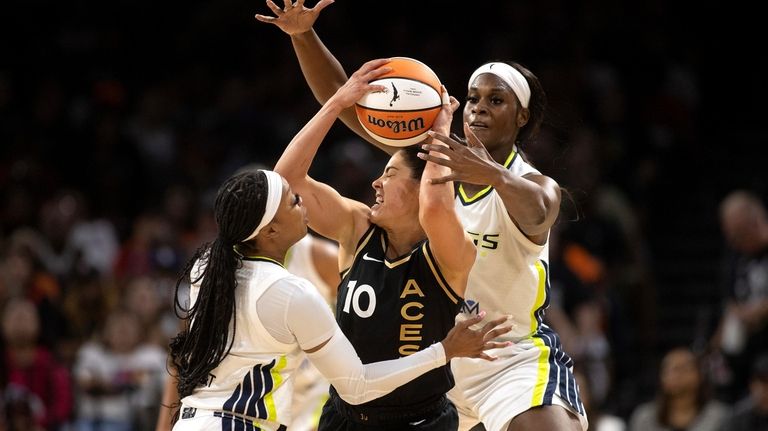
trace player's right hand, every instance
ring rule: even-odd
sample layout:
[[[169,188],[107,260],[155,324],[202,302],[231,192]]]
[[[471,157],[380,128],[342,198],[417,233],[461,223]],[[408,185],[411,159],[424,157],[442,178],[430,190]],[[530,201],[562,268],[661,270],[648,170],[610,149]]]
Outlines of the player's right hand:
[[[480,330],[472,330],[471,326],[481,322],[485,316],[485,312],[481,311],[479,314],[456,324],[449,332],[446,337],[442,342],[445,352],[447,361],[455,357],[463,357],[480,358],[491,361],[498,359],[485,352],[487,350],[498,348],[506,347],[512,344],[511,342],[498,342],[493,340],[499,336],[508,332],[513,328],[510,326],[499,326],[507,321],[507,317],[503,317],[487,322]]]

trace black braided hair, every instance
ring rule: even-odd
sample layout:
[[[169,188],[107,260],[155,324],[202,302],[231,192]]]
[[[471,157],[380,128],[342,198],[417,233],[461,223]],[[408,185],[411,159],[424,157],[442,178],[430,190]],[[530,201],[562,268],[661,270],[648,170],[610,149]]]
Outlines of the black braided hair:
[[[186,265],[176,284],[175,309],[178,317],[185,319],[186,327],[170,342],[170,357],[178,379],[177,387],[180,398],[190,395],[197,387],[206,385],[213,376],[211,372],[221,362],[231,349],[236,328],[234,324],[236,279],[235,274],[242,262],[233,247],[248,237],[259,223],[265,212],[268,191],[266,174],[261,171],[247,171],[235,175],[226,180],[218,191],[214,206],[214,213],[219,232],[215,240],[200,247]],[[187,311],[179,301],[179,286],[187,280],[193,284],[202,279],[196,302]],[[197,261],[202,271],[191,274]],[[232,323],[232,337],[228,331]]]

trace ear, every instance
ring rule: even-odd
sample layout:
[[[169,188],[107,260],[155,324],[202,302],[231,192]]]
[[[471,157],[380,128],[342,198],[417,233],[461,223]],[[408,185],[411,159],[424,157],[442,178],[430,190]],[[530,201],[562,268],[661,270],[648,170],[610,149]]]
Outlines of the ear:
[[[518,112],[516,120],[517,128],[521,128],[526,125],[529,119],[530,113],[529,109],[527,108],[521,108]]]
[[[276,224],[274,221],[265,226],[264,229],[266,238],[273,239],[274,239],[279,236],[280,232],[280,228],[277,223]]]

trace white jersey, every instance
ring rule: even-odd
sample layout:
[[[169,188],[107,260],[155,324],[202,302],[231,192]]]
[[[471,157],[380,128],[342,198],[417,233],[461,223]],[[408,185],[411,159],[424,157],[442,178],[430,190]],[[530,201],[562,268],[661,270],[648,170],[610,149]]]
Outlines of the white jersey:
[[[451,365],[457,385],[449,391],[448,397],[456,405],[459,412],[459,431],[469,430],[481,421],[488,431],[506,430],[510,421],[516,416],[534,407],[545,405],[560,405],[577,415],[584,431],[589,426],[572,371],[573,361],[563,350],[558,335],[543,323],[544,311],[549,304],[548,241],[541,245],[534,244],[519,230],[510,217],[500,196],[491,186],[469,197],[460,185],[456,200],[456,209],[464,227],[474,239],[478,250],[475,263],[470,272],[462,312],[457,315],[457,321],[483,310],[487,312],[487,320],[507,316],[511,318],[512,331],[499,338],[514,341],[513,345],[492,351],[498,360],[490,362],[469,358],[453,358]],[[523,160],[516,152],[512,152],[504,165],[515,175],[520,176],[539,172]]]
[[[268,288],[280,279],[300,284],[306,281],[294,276],[281,266],[272,262],[248,260],[243,259],[241,268],[237,270],[236,309],[236,330],[231,351],[211,373],[215,376],[207,386],[198,387],[193,394],[182,399],[183,407],[216,412],[224,420],[231,416],[242,418],[260,419],[256,421],[262,429],[280,429],[281,425],[291,423],[291,401],[293,394],[292,374],[304,356],[297,343],[283,343],[275,339],[263,325],[256,311],[257,301]],[[197,299],[200,285],[192,284],[190,292],[192,303]]]
[[[312,257],[313,238],[311,234],[307,234],[298,242],[291,247],[286,255],[285,264],[286,269],[291,273],[308,280],[315,286],[321,295],[329,304],[333,304],[335,295],[333,293],[337,286],[329,286],[318,272]]]
[[[476,260],[470,272],[465,295],[465,303],[462,307],[462,313],[476,314],[481,310],[487,311],[487,319],[494,319],[504,316],[510,316],[513,330],[501,337],[515,341],[535,333],[542,321],[544,310],[548,304],[548,242],[543,245],[534,244],[521,232],[511,219],[499,194],[490,185],[473,196],[468,196],[460,185],[455,202],[456,210],[465,229],[474,239],[477,249]],[[513,152],[504,165],[516,176],[539,172],[523,160],[517,153]],[[459,313],[459,319],[467,317]]]

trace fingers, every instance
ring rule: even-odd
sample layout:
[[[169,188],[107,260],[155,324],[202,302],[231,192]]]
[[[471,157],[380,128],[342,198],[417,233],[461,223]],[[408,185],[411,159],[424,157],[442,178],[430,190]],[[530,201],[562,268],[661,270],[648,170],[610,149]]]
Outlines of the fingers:
[[[450,105],[451,103],[451,98],[448,93],[446,87],[443,85],[441,85],[441,94],[442,104],[445,105]]]
[[[442,142],[448,145],[451,149],[455,150],[464,146],[459,143],[453,139],[445,135],[436,132],[432,130],[427,132],[429,136]],[[440,151],[439,148],[445,149],[445,147],[438,145],[433,145],[429,148],[426,148],[426,146],[431,144],[425,144],[421,147],[425,150],[431,150]]]
[[[273,23],[278,19],[275,17],[268,16],[257,14],[256,14],[255,17],[257,20],[262,22],[269,23]]]
[[[489,361],[494,361],[498,359],[497,357],[486,354],[488,353],[482,352],[478,355],[474,357],[482,359]]]
[[[317,13],[318,13],[331,4],[334,3],[334,0],[320,0],[315,6],[315,7],[311,9]],[[304,0],[299,0],[301,1],[297,2],[303,6]]]
[[[486,315],[486,311],[481,311],[478,314],[455,324],[455,327],[460,328],[467,328],[473,325],[482,321]]]
[[[455,181],[459,178],[456,175],[452,174],[438,178],[432,178],[428,180],[429,183],[435,185],[442,184],[453,181]]]
[[[294,6],[292,0],[283,0],[284,6],[284,10],[287,11],[293,8]]]
[[[451,167],[452,169],[453,165],[452,160],[441,157],[437,157],[423,152],[419,152],[416,156],[429,162],[432,162],[442,166]]]
[[[266,3],[268,7],[275,15],[279,17],[280,16],[284,13],[282,9],[275,4],[272,0],[266,0]]]
[[[450,96],[450,106],[452,111],[454,112],[459,109],[460,103],[454,96]]]
[[[502,335],[511,331],[512,330],[512,326],[507,326],[503,327],[498,327],[486,332],[484,338],[486,340],[492,340]]]
[[[471,147],[484,147],[484,146],[478,137],[474,133],[469,126],[469,125],[466,121],[463,126],[465,136],[467,139],[467,145]]]

